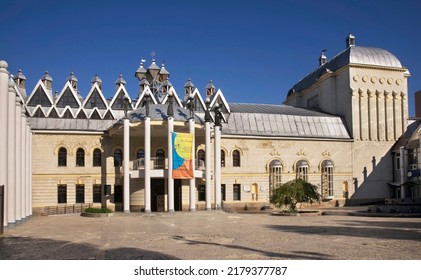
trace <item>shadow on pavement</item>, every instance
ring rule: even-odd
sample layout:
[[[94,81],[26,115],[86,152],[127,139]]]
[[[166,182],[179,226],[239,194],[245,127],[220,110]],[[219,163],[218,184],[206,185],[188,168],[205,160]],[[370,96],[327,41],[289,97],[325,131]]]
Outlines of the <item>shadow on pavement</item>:
[[[96,259],[119,260],[175,260],[175,257],[157,252],[133,248],[125,248],[103,249],[87,244],[56,240],[39,238],[37,239],[25,237],[0,237],[0,260],[91,260]]]
[[[183,236],[173,236],[173,239],[186,242],[187,244],[194,245],[209,245],[219,247],[223,247],[231,249],[243,250],[264,255],[265,257],[272,258],[288,259],[311,260],[326,260],[331,259],[330,255],[318,253],[314,252],[300,251],[289,253],[279,253],[267,251],[236,245],[222,244],[210,242],[194,240],[188,239]]]

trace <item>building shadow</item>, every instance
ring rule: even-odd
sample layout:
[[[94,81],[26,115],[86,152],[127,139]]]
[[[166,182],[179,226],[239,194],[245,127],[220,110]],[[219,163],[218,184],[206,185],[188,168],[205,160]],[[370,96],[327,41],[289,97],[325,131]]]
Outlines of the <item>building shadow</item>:
[[[0,237],[0,260],[93,260],[97,259],[112,260],[176,260],[176,257],[158,252],[129,247],[124,247],[109,249],[104,249],[96,247],[91,244],[70,242],[68,241],[38,238],[19,237]]]
[[[305,236],[314,235],[329,237],[332,236],[338,236],[359,237],[384,240],[385,239],[414,241],[421,242],[421,233],[419,230],[419,226],[413,229],[401,228],[398,224],[392,225],[391,229],[388,224],[378,224],[373,226],[371,221],[367,221],[365,222],[353,222],[339,226],[311,226],[281,225],[268,225],[267,228],[281,232],[290,232],[300,234]]]
[[[334,259],[331,255],[314,252],[306,251],[299,251],[284,253],[274,252],[257,249],[238,245],[222,244],[213,242],[202,241],[189,239],[183,236],[176,235],[176,236],[171,237],[175,240],[180,241],[184,241],[188,245],[198,245],[215,246],[215,248],[221,247],[238,250],[251,252],[252,253],[257,253],[262,255],[270,259],[276,258],[277,259],[287,259],[310,260],[325,260]]]

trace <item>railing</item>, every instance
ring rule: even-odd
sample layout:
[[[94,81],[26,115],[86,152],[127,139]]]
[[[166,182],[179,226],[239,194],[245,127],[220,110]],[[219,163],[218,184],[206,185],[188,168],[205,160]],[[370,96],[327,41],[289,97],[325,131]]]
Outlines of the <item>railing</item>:
[[[168,167],[168,159],[160,158],[156,157],[152,157],[151,160],[151,169],[167,169]],[[133,163],[133,169],[136,170],[144,169],[145,167],[145,158],[141,158],[136,160]],[[205,170],[205,164],[203,160],[200,160],[196,159],[195,162],[195,166],[196,170]]]
[[[59,204],[55,206],[46,206],[44,209],[44,214],[47,215],[67,214],[72,213],[79,213],[83,212],[86,208],[89,208],[93,206],[93,203],[86,204],[80,203],[71,205],[63,204]]]

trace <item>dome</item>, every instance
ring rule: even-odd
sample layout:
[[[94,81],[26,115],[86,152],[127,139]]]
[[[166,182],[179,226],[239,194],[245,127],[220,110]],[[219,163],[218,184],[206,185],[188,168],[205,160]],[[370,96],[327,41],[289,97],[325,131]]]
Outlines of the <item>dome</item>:
[[[333,72],[347,65],[355,64],[372,66],[403,69],[403,66],[396,56],[383,49],[370,47],[354,46],[352,45],[328,61],[324,64],[319,66],[316,70],[309,74],[291,88],[288,93],[288,97],[295,92],[299,92],[311,86],[325,73],[331,71]]]

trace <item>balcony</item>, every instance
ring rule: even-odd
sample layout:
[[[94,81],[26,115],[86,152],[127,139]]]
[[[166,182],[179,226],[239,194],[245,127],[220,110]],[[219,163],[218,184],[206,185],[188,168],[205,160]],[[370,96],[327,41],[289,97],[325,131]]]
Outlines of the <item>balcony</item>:
[[[168,178],[168,158],[151,157],[150,164],[150,173],[152,178]],[[132,167],[130,172],[131,178],[144,178],[145,161],[144,157],[131,162],[130,166]],[[204,178],[205,164],[203,160],[195,159],[195,178]]]

